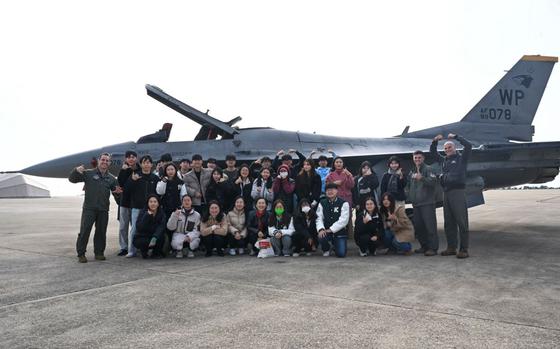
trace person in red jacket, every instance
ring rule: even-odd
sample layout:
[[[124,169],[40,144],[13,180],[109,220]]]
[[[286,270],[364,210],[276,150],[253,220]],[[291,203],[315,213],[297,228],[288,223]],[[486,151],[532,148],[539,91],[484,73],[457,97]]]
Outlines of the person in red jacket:
[[[295,182],[290,176],[290,168],[286,165],[280,165],[278,168],[278,175],[275,179],[273,183],[274,201],[281,199],[285,206],[285,212],[292,214],[294,206],[294,202]]]
[[[326,179],[326,183],[335,183],[338,187],[338,197],[349,203],[350,208],[354,207],[353,206],[352,195],[352,190],[355,184],[353,176],[344,166],[343,158],[338,157],[333,160],[333,167],[331,172]]]
[[[337,196],[347,202],[348,202],[350,211],[350,217],[352,217],[353,199],[353,195],[352,193],[355,183],[353,176],[345,167],[344,164],[343,159],[339,157],[336,157],[333,162],[333,167],[326,179],[326,184],[333,183],[337,185],[338,189]],[[352,219],[350,218],[347,225],[347,230],[350,237],[353,233],[353,228]]]

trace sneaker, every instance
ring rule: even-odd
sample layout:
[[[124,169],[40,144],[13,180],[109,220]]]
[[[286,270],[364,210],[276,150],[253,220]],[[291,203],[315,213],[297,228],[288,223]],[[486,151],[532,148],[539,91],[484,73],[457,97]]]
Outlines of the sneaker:
[[[416,249],[415,248],[414,253],[421,254],[425,253],[427,250],[425,248],[421,247],[421,248]]]
[[[414,254],[415,253],[411,250],[407,250],[409,251],[405,251],[404,250],[403,255],[407,256],[410,256]]]
[[[217,249],[217,255],[221,257],[225,256],[224,255],[224,250],[222,249]]]
[[[147,253],[147,257],[152,257],[153,255],[153,251],[154,253],[153,249],[149,248],[151,249],[148,249]]]
[[[469,256],[468,252],[465,248],[465,250],[460,250],[456,257],[460,259],[468,258]]]
[[[449,256],[456,255],[457,253],[455,248],[447,248],[447,249],[441,252],[441,256]]]
[[[430,249],[427,249],[424,253],[425,256],[435,256],[437,254],[434,250]]]
[[[119,253],[118,252],[117,256],[124,256],[128,254],[128,251],[125,249],[121,249]]]
[[[175,257],[178,258],[183,258],[183,254],[182,251],[178,251],[177,250],[176,255]]]
[[[306,252],[305,255],[308,256],[312,256],[312,252]]]
[[[234,248],[230,248],[229,251],[229,255],[234,256],[236,255],[235,249]]]
[[[297,252],[294,252],[292,255],[292,257],[298,257],[301,255]]]
[[[193,258],[195,257],[194,252],[189,249],[187,253],[187,258]]]
[[[385,253],[385,255],[393,255],[397,254],[397,251],[393,249],[388,249]]]
[[[323,257],[329,257],[330,255],[330,251],[325,251],[327,252],[323,252]]]
[[[256,252],[251,248],[249,252],[249,255],[252,256],[256,255]]]
[[[95,255],[95,260],[103,261],[107,259],[106,258],[104,255]]]
[[[243,255],[245,253],[245,249],[243,248],[239,248],[238,250],[238,254],[241,255]]]
[[[125,258],[129,258],[136,257],[136,254],[131,252],[128,252],[125,257]]]
[[[369,255],[368,254],[367,252],[361,252],[360,250],[360,255],[361,257],[365,257]]]
[[[211,257],[212,255],[212,250],[207,250],[205,254],[205,257]]]
[[[79,263],[87,263],[88,261],[86,257],[84,256],[78,256],[78,259]]]

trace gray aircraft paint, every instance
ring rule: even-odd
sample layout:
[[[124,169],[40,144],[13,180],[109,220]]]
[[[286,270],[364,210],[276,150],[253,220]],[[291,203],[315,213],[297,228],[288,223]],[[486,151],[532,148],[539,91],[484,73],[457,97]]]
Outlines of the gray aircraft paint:
[[[31,175],[66,178],[71,169],[81,164],[88,164],[102,152],[107,152],[113,155],[112,173],[117,173],[123,161],[125,150],[135,150],[139,155],[150,154],[156,161],[163,153],[170,153],[174,161],[200,154],[205,158],[215,157],[222,166],[225,155],[235,154],[239,163],[250,162],[263,156],[274,157],[279,149],[296,149],[306,155],[318,148],[326,149],[331,148],[344,159],[346,166],[355,174],[362,161],[367,160],[372,163],[377,174],[381,176],[386,170],[386,161],[392,154],[402,158],[405,170],[412,167],[411,153],[418,149],[428,153],[432,138],[438,134],[457,133],[472,141],[475,147],[468,167],[467,189],[470,206],[483,203],[482,190],[531,183],[543,183],[553,180],[560,170],[560,142],[528,143],[518,144],[510,141],[531,141],[534,131],[531,125],[554,64],[559,60],[555,57],[524,56],[499,81],[459,122],[408,133],[408,126],[400,136],[389,138],[363,138],[341,137],[277,130],[270,128],[253,128],[243,129],[232,127],[240,118],[225,123],[176,99],[154,86],[146,85],[147,94],[203,126],[197,138],[204,136],[210,128],[221,135],[221,139],[169,142],[161,132],[150,135],[149,140],[163,137],[161,142],[142,143],[128,142],[107,146],[41,163],[19,171]],[[427,163],[434,162],[428,154]]]

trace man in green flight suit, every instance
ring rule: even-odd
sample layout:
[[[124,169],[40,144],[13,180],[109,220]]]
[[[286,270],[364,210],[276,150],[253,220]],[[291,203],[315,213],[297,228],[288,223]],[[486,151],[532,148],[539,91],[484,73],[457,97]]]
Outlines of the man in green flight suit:
[[[109,153],[104,153],[99,156],[97,168],[86,170],[83,165],[78,166],[69,174],[69,181],[72,183],[84,182],[84,187],[85,195],[81,219],[81,225],[76,244],[76,247],[79,263],[87,263],[87,258],[85,257],[86,249],[93,224],[95,223],[94,248],[95,260],[105,260],[104,252],[106,245],[106,233],[108,221],[109,204],[109,197],[111,192],[115,195],[119,195],[122,191],[115,177],[107,171],[111,162],[111,157]]]

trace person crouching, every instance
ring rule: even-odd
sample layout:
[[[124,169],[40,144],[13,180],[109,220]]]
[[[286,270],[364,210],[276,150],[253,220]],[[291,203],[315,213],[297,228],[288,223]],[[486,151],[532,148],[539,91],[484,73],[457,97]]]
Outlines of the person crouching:
[[[167,229],[174,232],[173,233],[171,244],[172,249],[176,251],[176,258],[184,258],[182,257],[194,258],[194,253],[193,251],[197,249],[200,243],[200,233],[199,229],[201,217],[199,213],[195,211],[192,205],[192,198],[188,195],[184,195],[182,198],[182,205],[181,209],[178,209],[172,214],[167,222]]]
[[[342,258],[346,256],[348,234],[347,227],[350,216],[350,207],[349,203],[338,197],[338,185],[333,182],[327,182],[326,187],[326,198],[322,199],[317,208],[317,218],[316,225],[318,233],[319,242],[323,251],[323,256],[327,258],[330,254],[331,244],[334,245],[335,253],[337,257]]]
[[[268,231],[275,256],[280,256],[281,252],[286,257],[290,257],[292,244],[292,235],[295,231],[291,214],[285,211],[284,203],[281,199],[274,201],[273,208],[273,212],[270,216],[269,220]]]
[[[200,229],[202,237],[202,242],[206,249],[206,257],[212,256],[213,249],[216,249],[217,255],[223,257],[224,255],[224,250],[228,228],[228,223],[226,217],[217,201],[209,201],[208,208],[203,217],[201,222]]]
[[[165,213],[161,207],[158,196],[154,194],[148,196],[146,208],[143,209],[139,214],[136,224],[136,233],[133,241],[134,247],[140,250],[143,258],[153,257],[160,258],[162,257],[162,250],[164,242],[164,234],[166,219]]]

